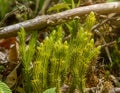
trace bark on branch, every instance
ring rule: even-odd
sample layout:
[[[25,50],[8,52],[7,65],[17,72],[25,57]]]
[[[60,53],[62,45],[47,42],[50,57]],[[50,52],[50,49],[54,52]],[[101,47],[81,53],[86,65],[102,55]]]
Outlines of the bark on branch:
[[[21,27],[24,27],[26,31],[29,31],[38,29],[42,29],[48,26],[52,26],[68,21],[72,19],[76,16],[84,16],[86,14],[91,13],[89,12],[93,11],[99,14],[103,14],[116,13],[120,13],[120,2],[112,2],[110,3],[106,3],[98,4],[87,6],[77,8],[73,9],[58,13],[50,15],[38,16],[36,18],[32,19],[19,23],[13,25],[0,28],[0,38],[6,38],[14,36],[16,36],[18,31],[19,31]]]

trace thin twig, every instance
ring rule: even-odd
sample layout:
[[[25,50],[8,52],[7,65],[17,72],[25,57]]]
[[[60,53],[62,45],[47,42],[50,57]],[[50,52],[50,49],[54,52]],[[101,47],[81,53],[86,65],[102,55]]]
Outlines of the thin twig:
[[[96,93],[95,91],[97,90],[97,87],[87,88],[85,89],[85,93]],[[120,88],[119,87],[116,87],[109,90],[109,93],[120,93]],[[101,92],[97,92],[97,93],[101,93]],[[103,93],[103,92],[102,93]]]
[[[94,27],[93,25],[92,31],[93,31],[98,28],[112,19],[114,18],[111,18],[117,14],[115,13],[113,13],[110,17],[106,17],[106,19],[102,21],[103,22],[96,24]]]
[[[110,44],[107,44],[103,36],[98,29],[97,31],[97,27],[98,28],[107,22],[114,16],[117,14],[115,12],[110,18],[106,19],[100,23],[99,23],[92,28],[92,31],[96,33],[96,34],[100,36],[103,42],[105,49],[107,55],[111,65],[112,65],[113,61],[112,63],[112,58],[111,58],[108,46]]]
[[[100,32],[99,30],[95,29],[94,32],[95,30],[96,34],[100,36],[102,40],[104,45],[107,45],[107,44],[103,36]],[[109,48],[106,46],[105,49],[107,55],[111,65],[113,64],[112,59],[110,55]]]
[[[111,45],[113,45],[117,42],[115,41],[105,44],[104,44],[100,47],[107,47]]]

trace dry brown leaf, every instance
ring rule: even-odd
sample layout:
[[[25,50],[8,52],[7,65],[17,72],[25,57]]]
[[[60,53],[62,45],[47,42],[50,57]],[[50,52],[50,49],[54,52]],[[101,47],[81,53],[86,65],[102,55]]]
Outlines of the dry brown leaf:
[[[17,72],[15,68],[7,77],[5,81],[6,84],[11,88],[16,84],[17,80]]]
[[[15,43],[16,39],[15,37],[12,37],[8,39],[0,39],[0,47],[2,47],[6,49],[9,49],[10,47],[10,45]]]
[[[18,50],[19,52],[18,47],[18,43],[16,41],[15,44],[14,43],[8,51],[8,57],[7,57],[9,62],[11,62],[9,63],[13,62],[17,63],[18,59]]]

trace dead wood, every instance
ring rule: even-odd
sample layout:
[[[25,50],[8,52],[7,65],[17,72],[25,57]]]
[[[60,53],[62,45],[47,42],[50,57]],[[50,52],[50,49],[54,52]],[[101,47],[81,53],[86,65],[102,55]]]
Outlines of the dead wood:
[[[113,2],[109,3],[106,3],[91,5],[77,8],[73,9],[58,13],[50,15],[37,16],[36,18],[32,19],[19,23],[13,25],[0,28],[0,38],[8,38],[13,36],[17,36],[17,32],[19,31],[21,27],[24,27],[26,31],[32,31],[38,29],[42,29],[48,26],[54,26],[62,23],[73,19],[77,16],[84,16],[86,14],[91,13],[89,12],[93,11],[99,14],[103,14],[116,13],[120,13],[120,2]]]

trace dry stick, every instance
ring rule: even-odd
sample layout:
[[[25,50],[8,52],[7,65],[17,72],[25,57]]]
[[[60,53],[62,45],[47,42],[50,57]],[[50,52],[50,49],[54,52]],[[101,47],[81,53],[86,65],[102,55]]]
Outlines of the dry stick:
[[[108,19],[104,20],[100,23],[97,24],[92,27],[91,31],[94,32],[95,29],[97,29],[104,24],[110,20],[111,19]]]
[[[116,44],[116,41],[111,42],[106,44],[101,45],[101,47],[105,47]]]
[[[104,44],[104,45],[108,45],[107,44],[103,36],[98,29],[97,31],[97,27],[98,28],[110,20],[110,18],[109,18],[103,21],[101,22],[103,23],[99,23],[93,27],[91,31],[95,32],[96,34],[100,36]],[[112,58],[111,58],[108,46],[105,46],[105,50],[111,65],[112,65]],[[115,16],[117,14],[113,14],[111,17]]]
[[[105,50],[107,55],[111,65],[113,64],[112,59],[110,55],[109,49],[106,45]],[[100,32],[100,31],[96,29],[94,30],[97,34],[98,35],[100,36],[104,44],[107,45],[107,44],[103,36]]]
[[[19,23],[9,26],[1,28],[0,29],[0,38],[8,38],[13,36],[17,36],[17,32],[19,31],[21,27],[24,27],[26,31],[34,30],[38,29],[42,29],[48,26],[53,26],[57,25],[61,23],[63,23],[70,20],[74,19],[75,16],[84,16],[86,14],[91,13],[89,12],[93,11],[99,14],[104,14],[115,13],[113,12],[118,13],[120,13],[120,2],[112,2],[110,3],[106,3],[93,5],[82,7],[77,8],[69,10],[55,14],[49,15],[39,16],[33,19],[29,20]]]
[[[86,93],[97,93],[95,92],[97,90],[97,87],[86,88],[85,90]],[[120,88],[119,87],[116,87],[109,90],[109,93],[120,93]],[[101,93],[100,91],[99,93]],[[98,93],[98,92],[97,92]]]

